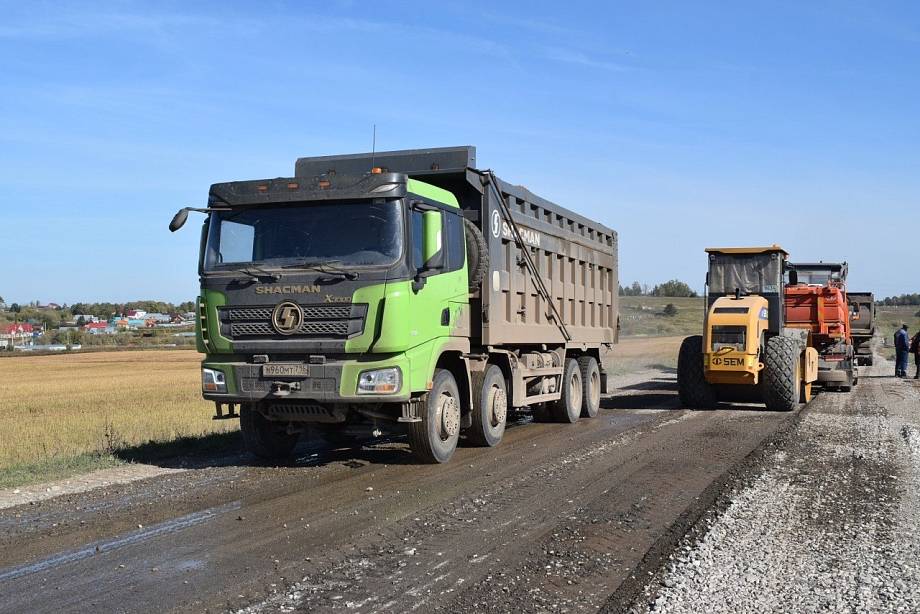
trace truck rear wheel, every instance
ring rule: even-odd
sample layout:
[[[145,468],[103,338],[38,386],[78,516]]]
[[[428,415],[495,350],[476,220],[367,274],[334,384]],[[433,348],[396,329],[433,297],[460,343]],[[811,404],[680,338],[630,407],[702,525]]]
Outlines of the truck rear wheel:
[[[580,369],[577,361],[570,358],[566,360],[562,383],[560,399],[552,403],[552,411],[555,421],[561,423],[575,423],[581,414],[583,401],[583,388]]]
[[[581,356],[577,360],[580,371],[583,388],[583,400],[581,410],[581,417],[592,418],[598,414],[600,403],[601,386],[600,373],[597,361],[593,356]]]
[[[769,338],[766,344],[764,355],[764,400],[766,407],[769,411],[792,411],[798,407],[801,379],[798,347],[793,339],[781,336]]]
[[[443,463],[451,458],[456,448],[459,437],[460,411],[460,399],[458,387],[454,378],[449,370],[439,369],[435,373],[431,389],[428,394],[425,413],[420,421],[408,423],[408,435],[411,451],[420,461],[428,463]]]
[[[300,433],[288,434],[285,426],[269,420],[250,403],[240,405],[240,427],[245,446],[249,452],[260,458],[269,459],[278,459],[290,456],[300,437]]]
[[[685,406],[697,408],[711,408],[718,403],[718,398],[712,386],[705,378],[703,362],[703,341],[702,336],[696,335],[685,338],[679,350],[677,375],[679,398]]]
[[[473,405],[471,410],[472,426],[465,431],[470,442],[477,446],[495,446],[501,441],[506,424],[508,406],[505,380],[501,369],[496,365],[490,365],[486,371],[473,373],[472,378]]]

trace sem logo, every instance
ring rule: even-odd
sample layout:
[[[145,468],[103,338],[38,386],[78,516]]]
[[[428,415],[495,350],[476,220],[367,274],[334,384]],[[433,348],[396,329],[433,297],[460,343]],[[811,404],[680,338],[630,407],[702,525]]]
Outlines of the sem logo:
[[[274,309],[272,313],[272,325],[278,333],[285,335],[290,335],[299,331],[303,321],[303,313],[300,306],[292,301],[281,301]]]

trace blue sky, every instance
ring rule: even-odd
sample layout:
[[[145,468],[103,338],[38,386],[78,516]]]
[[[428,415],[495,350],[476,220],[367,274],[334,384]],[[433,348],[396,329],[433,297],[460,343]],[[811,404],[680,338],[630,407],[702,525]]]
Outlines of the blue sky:
[[[618,231],[621,282],[653,285],[678,278],[701,292],[706,269],[704,247],[780,244],[798,261],[849,261],[849,289],[871,291],[880,297],[920,291],[920,2],[414,2],[132,2],[0,2],[0,295],[8,302],[187,301],[197,296],[197,222],[172,235],[166,225],[179,207],[204,205],[211,182],[292,175],[296,157],[370,151],[375,127],[377,150],[476,145],[479,166]]]

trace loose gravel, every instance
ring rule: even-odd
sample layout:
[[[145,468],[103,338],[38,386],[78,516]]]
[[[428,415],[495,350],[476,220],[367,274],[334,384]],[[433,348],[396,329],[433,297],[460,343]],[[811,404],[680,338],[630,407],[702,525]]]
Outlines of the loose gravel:
[[[804,408],[798,427],[766,454],[766,462],[744,487],[728,494],[721,509],[705,516],[649,584],[631,610],[638,613],[763,612],[920,612],[920,391],[919,382],[891,377],[893,365],[876,355],[874,367],[860,367],[859,388],[871,394],[822,393]]]

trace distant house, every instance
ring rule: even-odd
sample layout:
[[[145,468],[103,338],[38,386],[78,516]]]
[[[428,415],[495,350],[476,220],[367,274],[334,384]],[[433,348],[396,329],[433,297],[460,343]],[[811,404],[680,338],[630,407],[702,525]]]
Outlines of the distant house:
[[[82,327],[84,331],[94,334],[105,333],[110,333],[114,332],[114,326],[110,327],[109,322],[92,322]]]
[[[132,319],[143,320],[148,313],[144,310],[127,310],[124,314],[127,318]]]
[[[0,346],[5,347],[9,345],[24,344],[26,341],[31,340],[35,332],[33,325],[28,323],[6,323],[0,325]]]
[[[33,324],[27,323],[6,323],[4,324],[0,324],[0,334],[6,335],[27,333],[30,337],[34,328]]]

